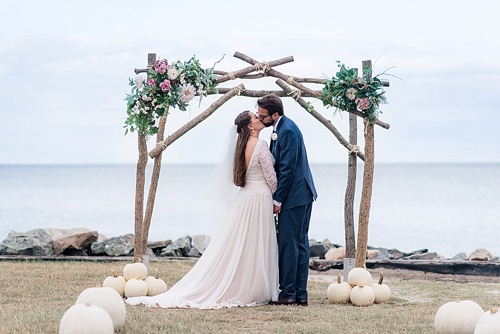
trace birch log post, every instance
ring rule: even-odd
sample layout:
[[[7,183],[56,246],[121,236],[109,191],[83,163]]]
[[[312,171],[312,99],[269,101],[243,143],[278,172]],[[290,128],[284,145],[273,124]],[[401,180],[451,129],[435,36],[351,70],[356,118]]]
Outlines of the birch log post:
[[[144,206],[145,175],[145,172],[148,159],[147,148],[147,141],[145,135],[138,134],[138,158],[136,174],[136,184],[135,207],[135,221],[134,232],[135,236],[134,241],[134,261],[142,260],[143,230]],[[149,53],[148,56],[148,67],[153,66],[156,60],[156,54]]]
[[[356,254],[356,267],[366,268],[366,257],[368,238],[368,228],[371,203],[374,168],[374,125],[365,118],[364,122],[365,154],[364,169],[362,190],[359,214],[358,229],[358,236]],[[371,60],[362,61],[363,71],[364,73],[371,76],[372,70]]]
[[[155,157],[148,196],[146,204],[146,210],[143,223],[143,231],[142,244],[141,257],[146,254],[148,238],[149,238],[149,231],[151,223],[156,194],[157,190],[160,173],[161,170],[162,152],[161,152]],[[169,107],[168,105],[164,115],[160,117],[158,127],[157,138],[156,143],[164,141],[164,134]]]

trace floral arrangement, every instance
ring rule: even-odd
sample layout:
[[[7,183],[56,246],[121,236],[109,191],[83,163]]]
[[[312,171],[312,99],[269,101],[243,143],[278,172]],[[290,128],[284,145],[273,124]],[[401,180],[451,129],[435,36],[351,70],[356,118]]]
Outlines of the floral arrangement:
[[[364,114],[367,119],[372,123],[376,120],[380,111],[378,106],[382,103],[387,103],[381,81],[378,77],[385,73],[382,73],[372,78],[370,72],[365,69],[363,77],[359,77],[355,69],[349,69],[343,64],[337,61],[339,69],[335,76],[330,79],[325,81],[325,85],[322,91],[321,99],[324,105],[328,107],[332,106],[339,110],[345,111],[356,110]]]
[[[190,102],[196,96],[202,97],[207,96],[208,92],[216,88],[216,77],[213,73],[213,69],[203,69],[194,55],[188,62],[175,61],[170,65],[166,59],[161,59],[156,61],[153,66],[149,67],[147,73],[147,80],[142,76],[138,76],[133,79],[129,78],[129,85],[133,87],[131,94],[127,95],[127,116],[124,127],[126,130],[125,134],[136,131],[143,135],[148,136],[156,134],[158,130],[157,123],[158,119],[166,113],[168,113],[169,107],[178,108],[182,111],[185,111]]]

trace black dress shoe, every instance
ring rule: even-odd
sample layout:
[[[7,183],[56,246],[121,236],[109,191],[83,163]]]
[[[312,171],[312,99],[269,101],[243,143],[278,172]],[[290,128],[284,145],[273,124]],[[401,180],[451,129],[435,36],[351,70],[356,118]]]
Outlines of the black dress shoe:
[[[280,298],[276,301],[274,301],[273,300],[272,305],[295,305],[297,304],[295,300],[293,299],[288,299]]]
[[[299,306],[308,306],[308,300],[298,300],[296,301]]]

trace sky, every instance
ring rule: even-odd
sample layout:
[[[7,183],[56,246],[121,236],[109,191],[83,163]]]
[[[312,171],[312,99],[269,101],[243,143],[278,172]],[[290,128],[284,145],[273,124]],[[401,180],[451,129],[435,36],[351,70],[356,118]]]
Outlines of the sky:
[[[126,94],[130,93],[129,79],[135,76],[134,69],[146,67],[148,52],[171,61],[187,60],[195,54],[204,67],[233,72],[249,65],[232,56],[237,51],[262,62],[293,56],[294,62],[274,68],[285,74],[297,77],[328,78],[337,72],[337,60],[352,68],[360,67],[363,60],[373,60],[374,75],[386,71],[389,75],[381,78],[391,82],[385,93],[389,104],[382,106],[381,120],[390,124],[390,129],[375,128],[375,163],[453,163],[500,162],[500,41],[499,2],[495,0],[465,1],[436,0],[390,1],[355,0],[349,1],[237,1],[233,0],[189,1],[94,0],[78,1],[0,0],[0,101],[0,164],[132,164],[137,162],[137,138],[135,134],[125,134]],[[239,112],[246,109],[255,110],[256,98],[235,97],[166,150],[163,159],[164,163],[213,163],[217,161],[228,129]],[[302,130],[311,163],[346,163],[347,152],[330,132],[290,98],[285,98],[285,113],[297,123]],[[208,107],[219,96],[213,96],[191,104],[186,112],[174,109],[168,117],[166,135],[170,134]],[[320,114],[329,119],[348,139],[348,114],[324,108],[320,100],[308,99]],[[248,89],[279,89],[273,77],[243,82]],[[359,144],[363,150],[362,124],[359,120]],[[234,87],[238,81],[222,83],[219,87]],[[269,141],[269,134],[263,131],[260,137]],[[153,137],[148,143],[149,150],[155,146]],[[312,85],[313,89],[321,90],[321,85]]]

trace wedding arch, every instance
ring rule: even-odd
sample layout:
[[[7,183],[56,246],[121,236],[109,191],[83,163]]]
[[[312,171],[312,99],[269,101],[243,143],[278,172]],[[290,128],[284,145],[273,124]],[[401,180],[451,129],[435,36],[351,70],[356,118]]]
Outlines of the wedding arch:
[[[294,61],[293,55],[276,60],[260,62],[237,51],[233,56],[251,65],[235,71],[222,71],[211,68],[205,70],[194,56],[188,61],[177,61],[170,63],[165,59],[157,59],[156,54],[148,54],[148,67],[141,69],[135,69],[136,79],[130,79],[132,92],[127,99],[127,118],[125,122],[126,132],[137,132],[138,142],[138,159],[136,172],[134,261],[141,261],[146,251],[162,160],[162,152],[177,140],[210,116],[225,103],[236,96],[242,96],[258,98],[272,92],[280,97],[294,99],[303,109],[327,128],[348,152],[348,172],[344,208],[346,256],[344,267],[365,267],[374,169],[374,125],[389,130],[389,124],[382,122],[378,117],[380,104],[386,102],[383,87],[389,87],[389,82],[372,75],[372,62],[368,60],[362,62],[362,75],[358,77],[358,70],[354,68],[350,69],[338,61],[339,71],[330,79],[310,78],[301,78],[279,72],[275,67]],[[165,127],[170,107],[185,110],[191,100],[196,96],[202,97],[215,94],[222,95],[205,110],[165,138]],[[345,138],[332,123],[314,108],[305,98],[320,99],[326,108],[332,107],[349,113],[349,139]],[[218,86],[236,79],[252,80],[265,77],[275,77],[278,89],[273,91],[265,90],[247,90],[243,83],[230,88]],[[364,172],[358,222],[358,236],[356,245],[354,229],[354,201],[358,158],[364,162]],[[365,153],[362,152],[357,144],[357,118],[363,119],[364,129]],[[145,207],[144,205],[146,168],[149,157],[154,160],[150,184]],[[156,134],[156,146],[148,152],[147,139]],[[313,90],[303,84],[315,84],[323,86],[321,90]],[[142,77],[140,73],[147,73],[146,79]]]

